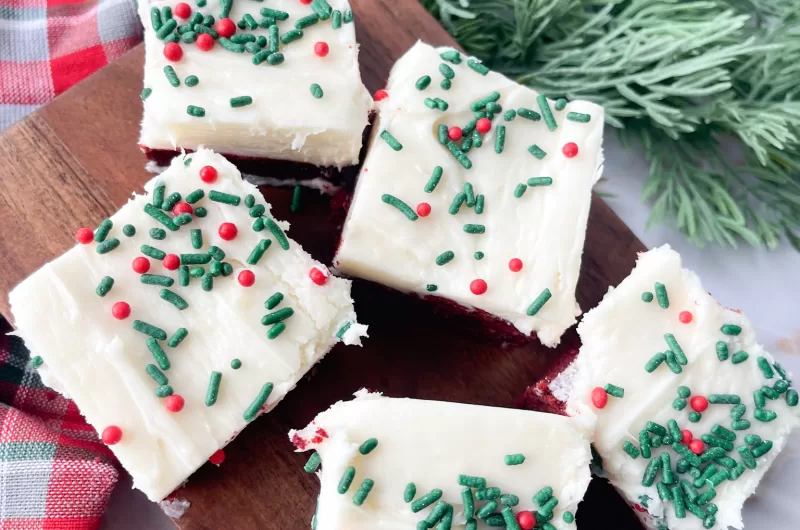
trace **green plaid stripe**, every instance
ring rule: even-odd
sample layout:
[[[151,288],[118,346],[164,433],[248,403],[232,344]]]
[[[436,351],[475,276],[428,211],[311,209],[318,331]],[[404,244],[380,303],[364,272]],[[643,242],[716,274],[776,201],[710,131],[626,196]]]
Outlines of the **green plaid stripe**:
[[[37,460],[51,460],[56,453],[58,444],[49,442],[39,442],[31,441],[29,442],[12,442],[0,443],[0,462],[36,461]]]

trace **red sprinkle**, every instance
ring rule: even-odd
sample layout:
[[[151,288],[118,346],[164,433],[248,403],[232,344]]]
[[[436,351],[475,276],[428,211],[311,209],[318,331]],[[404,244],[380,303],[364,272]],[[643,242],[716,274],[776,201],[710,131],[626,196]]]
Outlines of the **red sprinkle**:
[[[706,397],[700,396],[693,396],[690,400],[690,405],[695,411],[700,412],[705,411],[708,407],[708,401]]]
[[[427,217],[431,212],[431,205],[425,202],[422,202],[417,205],[416,210],[417,214],[422,217]]]
[[[314,53],[320,57],[324,57],[328,55],[329,51],[329,46],[325,41],[320,41],[315,43],[314,48]]]
[[[186,3],[182,2],[177,4],[173,10],[174,14],[179,18],[184,19],[188,19],[191,15],[191,7]]]
[[[455,126],[448,128],[448,135],[449,139],[453,141],[457,141],[461,139],[463,135],[463,132],[461,128],[456,126]]]
[[[173,394],[165,398],[165,405],[167,409],[171,412],[180,412],[184,408],[185,402],[184,398],[177,394]]]
[[[203,182],[208,183],[212,183],[216,181],[218,174],[216,169],[212,166],[205,166],[199,171],[200,178]]]
[[[255,275],[252,271],[248,270],[244,270],[239,273],[238,278],[238,283],[244,287],[251,287],[255,282]]]
[[[219,235],[223,240],[230,241],[236,238],[238,230],[235,224],[227,222],[221,224],[218,231]]]
[[[123,434],[122,429],[114,425],[112,425],[105,428],[102,433],[101,438],[104,443],[108,445],[113,445],[121,441]]]
[[[180,266],[180,259],[178,255],[172,254],[168,254],[163,258],[162,263],[165,268],[169,270],[177,270]]]
[[[698,439],[692,439],[688,444],[690,450],[694,453],[698,455],[702,454],[704,450],[704,444],[702,440]]]
[[[387,98],[388,97],[388,93],[386,90],[380,89],[375,92],[373,97],[374,101],[380,101]]]
[[[173,215],[177,216],[184,213],[193,214],[194,211],[192,206],[186,202],[181,201],[174,206],[172,210]]]
[[[536,518],[533,512],[525,510],[526,511],[521,511],[516,514],[517,523],[522,530],[531,530],[535,527],[536,523]]]
[[[593,404],[596,408],[600,409],[604,408],[607,404],[608,400],[608,395],[605,389],[601,387],[595,387],[591,393],[591,399]]]
[[[174,62],[180,61],[183,55],[183,51],[179,44],[172,42],[166,44],[163,50],[164,57],[169,61]]]
[[[222,18],[216,22],[215,27],[216,32],[222,37],[228,38],[232,36],[236,31],[236,26],[234,22],[229,18]]]
[[[88,244],[92,242],[94,235],[92,230],[88,228],[85,227],[78,229],[75,236],[77,241],[82,244]]]
[[[291,441],[298,449],[302,451],[306,449],[307,445],[307,443],[303,438],[298,435],[300,434],[295,433],[292,438]]]
[[[562,152],[566,158],[571,158],[577,156],[579,150],[577,145],[573,142],[567,142],[562,148]]]
[[[311,4],[313,0],[300,0],[301,3],[306,5]]]
[[[482,279],[474,279],[470,284],[470,290],[473,294],[478,295],[482,295],[487,291],[488,287],[486,282]]]
[[[132,265],[133,270],[138,274],[142,274],[147,273],[150,269],[150,261],[145,257],[138,257],[133,260]]]
[[[692,322],[693,318],[693,316],[691,312],[687,311],[683,311],[679,313],[679,321],[682,323],[687,324]]]
[[[195,42],[198,48],[202,51],[208,51],[212,49],[215,43],[215,42],[212,36],[206,33],[200,33],[197,37]]]
[[[115,318],[119,320],[123,320],[129,317],[131,313],[131,309],[129,304],[123,301],[115,303],[112,307],[112,314]]]
[[[225,453],[223,449],[219,449],[209,457],[209,462],[217,466],[221,465],[225,459]]]
[[[693,439],[693,435],[691,431],[687,429],[683,429],[685,430],[681,430],[681,442],[685,444],[689,444]]]
[[[327,275],[317,268],[315,267],[310,270],[309,275],[310,279],[316,284],[321,286],[325,284],[328,279]]]
[[[514,272],[519,272],[523,267],[523,263],[520,259],[516,258],[512,258],[509,262],[508,266],[511,271]]]
[[[475,128],[481,133],[487,133],[491,128],[491,121],[487,118],[484,117],[477,120]]]

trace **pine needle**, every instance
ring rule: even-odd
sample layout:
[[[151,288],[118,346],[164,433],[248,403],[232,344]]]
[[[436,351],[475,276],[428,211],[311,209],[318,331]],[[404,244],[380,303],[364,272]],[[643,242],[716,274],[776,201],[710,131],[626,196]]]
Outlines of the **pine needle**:
[[[800,57],[800,6],[793,0],[421,0],[428,10],[437,16],[467,52],[481,58],[488,66],[552,97],[590,100],[605,107],[607,123],[620,129],[620,138],[627,144],[640,146],[651,167],[643,186],[643,197],[654,205],[648,224],[672,223],[694,244],[714,243],[735,248],[740,242],[774,249],[783,238],[800,251]],[[730,160],[730,151],[742,153],[739,159]]]

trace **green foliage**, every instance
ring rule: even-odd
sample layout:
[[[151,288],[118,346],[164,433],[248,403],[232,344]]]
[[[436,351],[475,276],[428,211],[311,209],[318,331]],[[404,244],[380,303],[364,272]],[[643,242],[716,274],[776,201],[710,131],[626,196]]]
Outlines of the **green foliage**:
[[[696,245],[712,242],[734,247],[740,242],[773,248],[784,238],[800,251],[800,11],[800,2],[789,0],[422,0],[424,5],[439,18],[467,52],[482,59],[488,66],[550,96],[589,100],[604,106],[607,123],[619,129],[623,142],[640,145],[651,167],[642,192],[654,205],[649,223],[672,222]],[[740,152],[738,159],[730,160],[729,152]]]

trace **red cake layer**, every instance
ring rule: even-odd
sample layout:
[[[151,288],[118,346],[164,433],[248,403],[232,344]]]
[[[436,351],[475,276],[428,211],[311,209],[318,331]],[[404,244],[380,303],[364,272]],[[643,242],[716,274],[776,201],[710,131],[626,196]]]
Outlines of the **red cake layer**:
[[[580,346],[580,341],[573,327],[562,338],[562,343],[559,347],[562,353],[548,371],[544,377],[527,388],[516,404],[519,408],[562,415],[566,415],[566,403],[555,397],[549,389],[549,383],[565,370],[577,357]]]

